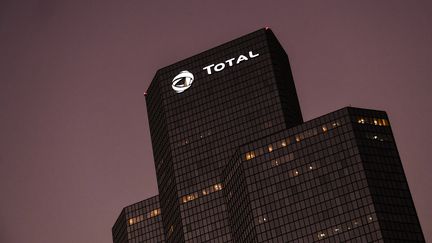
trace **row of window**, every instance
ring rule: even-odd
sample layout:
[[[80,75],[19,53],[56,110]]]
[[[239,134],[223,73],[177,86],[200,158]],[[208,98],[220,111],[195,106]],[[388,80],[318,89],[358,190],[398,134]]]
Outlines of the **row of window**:
[[[338,121],[334,122],[310,129],[298,134],[294,135],[294,137],[288,137],[283,139],[279,141],[268,145],[264,147],[259,148],[249,152],[245,153],[244,157],[247,161],[268,152],[270,153],[271,152],[275,150],[280,148],[285,147],[290,143],[299,142],[307,138],[318,135],[319,132],[324,133],[328,131],[341,125]]]
[[[392,141],[391,135],[387,134],[366,133],[365,136],[367,139],[381,141],[379,142],[388,141]]]
[[[318,240],[321,240],[343,232],[346,231],[356,228],[362,225],[365,225],[374,221],[375,217],[372,215],[370,215],[365,217],[356,219],[352,221],[326,229],[321,231],[316,234]]]
[[[149,219],[157,216],[161,214],[161,212],[160,207],[149,212],[144,215],[142,214],[135,217],[131,218],[128,220],[128,224],[131,225],[138,223],[144,220],[145,219]]]
[[[367,124],[381,126],[388,126],[390,125],[388,120],[386,119],[379,118],[361,117],[357,117],[357,122],[360,124]]]
[[[219,183],[206,188],[205,188],[200,191],[189,194],[182,197],[181,200],[182,203],[186,203],[190,201],[192,201],[200,197],[201,196],[205,196],[214,192],[222,190],[223,186],[222,183]]]
[[[289,177],[295,177],[301,174],[305,173],[309,171],[311,171],[317,168],[317,167],[316,163],[310,163],[309,165],[293,169],[288,172]]]

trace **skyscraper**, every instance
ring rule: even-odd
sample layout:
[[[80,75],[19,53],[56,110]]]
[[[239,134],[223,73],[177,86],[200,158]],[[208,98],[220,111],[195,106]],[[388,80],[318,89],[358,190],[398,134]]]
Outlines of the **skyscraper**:
[[[263,242],[312,241],[337,239],[341,241],[352,239],[375,241],[386,239],[424,240],[385,113],[351,108],[346,108],[317,119],[304,123],[302,117],[287,55],[270,29],[265,28],[159,70],[146,93],[146,99],[159,191],[159,200],[163,232],[166,242]],[[139,217],[142,227],[149,226],[144,215],[156,209],[148,209],[151,211],[132,216],[121,215],[113,228],[113,235],[125,228],[130,241],[119,241],[113,236],[115,242],[143,242],[151,239],[133,240],[137,230],[135,219]],[[406,234],[396,236],[405,229]]]

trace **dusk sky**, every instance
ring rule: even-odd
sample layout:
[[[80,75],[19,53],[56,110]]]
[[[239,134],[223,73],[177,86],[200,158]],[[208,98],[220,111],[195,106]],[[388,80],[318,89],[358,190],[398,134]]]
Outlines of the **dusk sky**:
[[[93,0],[80,1],[32,0],[0,0],[0,243],[112,243],[111,228],[123,207],[158,194],[145,100],[143,94],[158,69],[261,28],[269,26],[281,42],[289,57],[304,119],[309,120],[349,105],[384,110],[388,113],[414,202],[426,239],[432,241],[432,38],[432,1],[389,0],[385,1],[333,1],[205,1]]]

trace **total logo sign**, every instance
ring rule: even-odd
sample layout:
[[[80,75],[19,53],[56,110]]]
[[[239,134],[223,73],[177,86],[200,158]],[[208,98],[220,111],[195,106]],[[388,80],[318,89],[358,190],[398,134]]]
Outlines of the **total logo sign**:
[[[259,56],[259,53],[253,53],[253,51],[249,51],[247,55],[240,55],[237,57],[228,59],[224,62],[208,65],[201,69],[205,70],[207,75],[212,75],[213,73],[223,71],[227,66],[230,67],[240,64],[241,62],[250,60]],[[172,89],[177,93],[181,93],[190,88],[194,80],[194,76],[190,71],[184,70],[174,77],[172,81]]]

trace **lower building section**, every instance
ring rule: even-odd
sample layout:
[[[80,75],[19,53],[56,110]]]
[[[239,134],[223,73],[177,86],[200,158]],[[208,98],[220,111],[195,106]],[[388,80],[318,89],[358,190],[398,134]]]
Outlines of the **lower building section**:
[[[121,213],[112,229],[113,242],[118,243],[158,242],[164,242],[165,240],[162,224],[161,216],[161,212],[158,195],[131,205],[124,208]]]
[[[182,214],[183,233],[187,242],[425,242],[386,113],[381,111],[368,110],[348,107],[241,146],[231,157],[220,176],[220,181],[177,199],[181,209],[194,208],[201,213],[194,215]],[[124,208],[113,229],[114,242],[164,242],[158,198],[155,197]],[[206,214],[207,209],[216,211],[228,219],[222,222],[216,218],[196,217]],[[195,222],[202,222],[214,228],[201,228]],[[230,238],[221,238],[229,232]],[[213,211],[210,215],[216,215]]]

